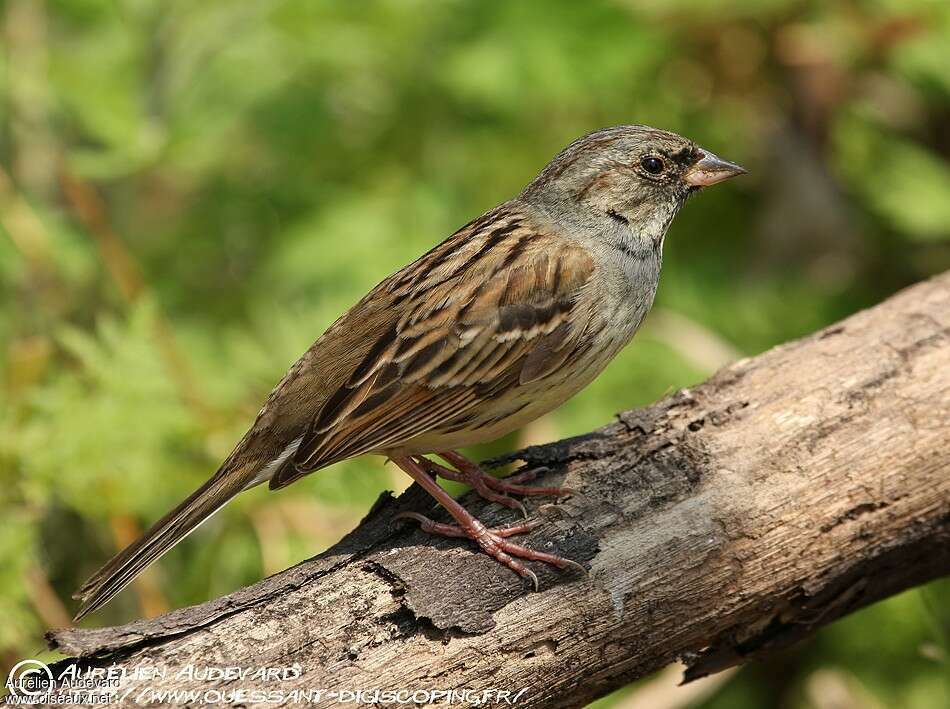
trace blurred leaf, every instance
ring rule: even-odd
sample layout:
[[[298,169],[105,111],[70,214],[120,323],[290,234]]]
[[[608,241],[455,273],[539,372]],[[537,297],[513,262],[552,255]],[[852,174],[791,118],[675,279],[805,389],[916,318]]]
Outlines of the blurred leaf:
[[[892,134],[888,134],[870,125],[862,125],[854,118],[843,121],[837,132],[840,153],[838,163],[839,169],[853,187],[867,198],[870,206],[890,221],[895,230],[917,240],[949,240],[950,234],[950,164],[917,145]]]

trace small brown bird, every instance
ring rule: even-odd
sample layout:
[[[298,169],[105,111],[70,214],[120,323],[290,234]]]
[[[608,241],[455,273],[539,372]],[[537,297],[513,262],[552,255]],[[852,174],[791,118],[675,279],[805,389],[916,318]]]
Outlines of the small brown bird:
[[[536,576],[519,559],[538,560],[561,568],[578,567],[574,562],[513,543],[507,538],[532,528],[528,523],[497,529],[487,528],[439,486],[433,475],[466,482],[485,498],[524,511],[511,495],[562,494],[560,489],[524,486],[525,478],[498,480],[455,451],[459,448],[496,439],[551,411],[591,382],[635,333],[651,306],[658,286],[666,228],[692,192],[745,172],[678,135],[637,124],[598,130],[579,139],[560,152],[520,194],[467,224],[420,258],[385,279],[340,318],[298,360],[271,393],[249,431],[208,481],[90,578],[74,596],[82,601],[76,620],[106,603],[139,573],[241,491],[265,482],[274,490],[336,462],[368,453],[387,456],[446,508],[458,525],[439,524],[413,513],[427,531],[474,540],[488,554],[538,586]],[[435,452],[447,465],[423,457]]]

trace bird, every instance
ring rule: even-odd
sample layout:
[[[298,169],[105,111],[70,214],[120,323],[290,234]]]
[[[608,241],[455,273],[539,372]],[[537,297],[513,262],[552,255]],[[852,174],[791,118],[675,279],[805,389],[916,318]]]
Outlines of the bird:
[[[494,477],[457,451],[461,448],[497,439],[548,413],[589,384],[633,337],[652,305],[659,281],[665,236],[671,221],[693,193],[747,171],[679,135],[644,125],[620,125],[589,132],[562,149],[518,195],[475,218],[419,258],[387,277],[339,318],[296,361],[266,399],[253,424],[219,468],[205,483],[101,568],[73,596],[81,602],[76,620],[101,607],[145,569],[236,495],[266,482],[273,491],[337,462],[367,454],[383,455],[425,489],[454,519],[455,524],[439,523],[415,512],[405,512],[427,532],[469,539],[494,559],[537,586],[537,578],[525,561],[543,562],[561,569],[585,569],[571,560],[514,543],[510,537],[533,529],[531,521],[500,528],[488,528],[438,484],[437,476],[465,482],[486,499],[524,511],[515,495],[564,495],[568,489],[529,486],[531,471],[505,479]]]

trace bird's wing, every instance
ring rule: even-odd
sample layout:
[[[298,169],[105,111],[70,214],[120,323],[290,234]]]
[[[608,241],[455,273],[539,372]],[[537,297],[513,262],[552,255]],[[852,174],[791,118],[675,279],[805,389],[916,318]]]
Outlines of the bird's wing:
[[[491,212],[382,283],[363,302],[384,303],[388,321],[375,318],[369,333],[355,315],[338,323],[340,331],[363,333],[359,339],[373,341],[349,376],[331,392],[309,424],[294,454],[282,463],[270,480],[271,489],[282,487],[309,472],[338,461],[365,453],[394,448],[463,415],[508,388],[544,377],[567,359],[590,322],[589,312],[579,312],[578,297],[595,270],[589,252],[555,236],[518,209]]]

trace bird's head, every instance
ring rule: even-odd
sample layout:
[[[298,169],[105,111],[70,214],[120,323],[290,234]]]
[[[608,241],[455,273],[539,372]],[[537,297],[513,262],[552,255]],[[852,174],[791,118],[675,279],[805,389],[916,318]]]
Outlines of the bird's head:
[[[556,156],[524,191],[521,198],[555,207],[563,206],[607,216],[616,221],[628,225],[636,232],[659,239],[671,220],[688,196],[702,188],[744,173],[744,169],[713,154],[680,135],[641,125],[625,125],[598,130],[575,141]]]

